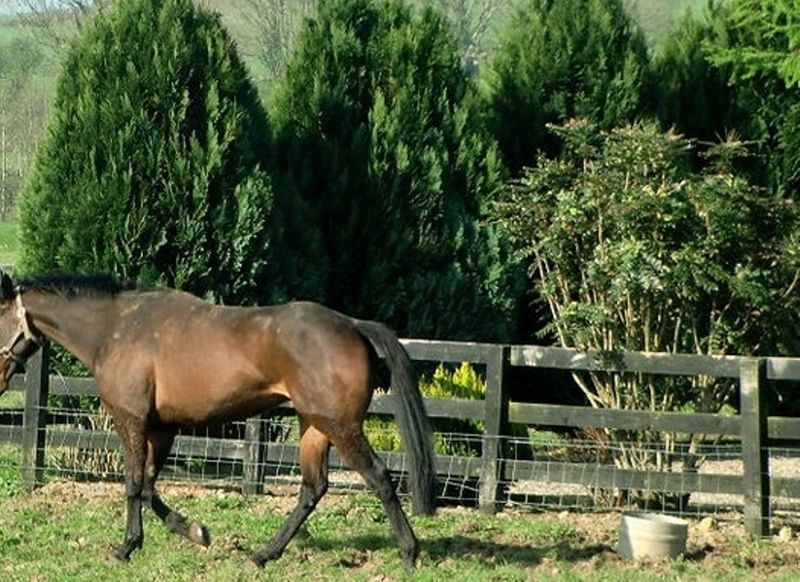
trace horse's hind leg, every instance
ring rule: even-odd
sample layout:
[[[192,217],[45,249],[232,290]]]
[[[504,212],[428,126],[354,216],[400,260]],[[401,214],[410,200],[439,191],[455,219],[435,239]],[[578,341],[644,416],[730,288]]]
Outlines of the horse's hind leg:
[[[374,452],[361,431],[351,438],[334,438],[333,441],[343,459],[364,478],[367,484],[376,494],[382,503],[386,512],[402,554],[403,559],[407,566],[414,566],[418,553],[418,542],[402,508],[391,480],[390,474],[384,463]]]
[[[210,545],[210,538],[205,527],[200,522],[190,522],[182,515],[165,504],[155,490],[155,482],[170,452],[176,433],[176,429],[169,427],[149,430],[147,436],[147,459],[145,467],[144,484],[142,494],[143,499],[171,532],[181,535],[196,543],[206,546]]]
[[[330,441],[326,435],[315,428],[303,422],[300,446],[300,464],[302,480],[298,503],[279,531],[263,550],[253,557],[253,562],[262,567],[266,561],[277,559],[283,552],[286,546],[293,537],[326,492],[328,487],[328,456]]]

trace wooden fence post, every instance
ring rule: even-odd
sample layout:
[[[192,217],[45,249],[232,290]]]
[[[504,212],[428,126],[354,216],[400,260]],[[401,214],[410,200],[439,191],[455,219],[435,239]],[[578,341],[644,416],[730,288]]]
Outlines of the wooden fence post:
[[[770,485],[767,443],[768,444],[766,398],[766,363],[765,359],[743,358],[740,364],[741,443],[743,460],[744,522],[746,532],[756,536],[765,536],[769,534],[770,522],[769,512],[770,506]]]
[[[49,370],[50,348],[49,342],[45,341],[40,348],[28,361],[26,365],[25,386],[25,404],[23,418],[21,474],[24,489],[31,490],[35,488],[37,484],[42,482],[46,430],[48,413],[47,408],[47,403],[49,392]]]
[[[508,422],[508,408],[507,387],[503,377],[509,351],[507,346],[498,345],[487,347],[485,411],[485,429],[482,447],[482,463],[479,490],[479,507],[481,512],[488,514],[495,514],[501,494],[502,464],[503,448],[502,437],[507,434]]]
[[[247,419],[245,427],[244,446],[244,460],[242,480],[242,492],[246,495],[256,495],[263,492],[264,463],[265,462],[266,444],[265,415],[260,415]]]

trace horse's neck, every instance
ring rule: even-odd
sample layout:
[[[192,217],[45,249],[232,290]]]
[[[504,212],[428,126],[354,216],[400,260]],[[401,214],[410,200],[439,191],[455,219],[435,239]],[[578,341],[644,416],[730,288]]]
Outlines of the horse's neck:
[[[66,297],[55,294],[30,291],[23,295],[23,303],[34,327],[48,338],[63,346],[92,370],[94,359],[108,329],[113,311],[111,307],[114,297]]]

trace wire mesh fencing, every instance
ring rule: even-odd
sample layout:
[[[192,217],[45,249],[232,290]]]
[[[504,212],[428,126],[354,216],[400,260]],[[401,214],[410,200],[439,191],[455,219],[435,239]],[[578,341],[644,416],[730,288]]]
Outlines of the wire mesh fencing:
[[[515,451],[518,455],[506,459],[503,484],[505,505],[545,510],[578,511],[640,510],[698,519],[711,516],[718,519],[740,521],[743,515],[745,504],[744,467],[741,443],[708,443],[698,451],[689,451],[689,445],[675,447],[670,462],[659,468],[643,466],[635,468],[621,466],[615,459],[614,448],[643,451],[647,447],[635,442],[609,444],[588,440],[572,439],[532,446],[518,439],[506,439],[506,451]],[[800,475],[800,449],[793,447],[771,447],[763,451],[768,457],[768,478],[774,489],[769,497],[768,513],[774,524],[800,525],[800,500],[796,493]],[[687,468],[681,460],[690,455],[694,461]]]
[[[800,443],[800,418],[768,416],[766,393],[770,382],[800,381],[800,358],[759,358],[702,356],[683,354],[623,353],[609,359],[606,353],[540,346],[512,346],[404,339],[404,345],[415,362],[470,363],[483,369],[485,380],[475,392],[424,391],[427,410],[434,426],[439,497],[442,503],[473,504],[489,512],[504,504],[536,508],[598,510],[636,507],[688,516],[738,511],[748,534],[767,535],[771,518],[794,510],[789,501],[800,498],[800,472],[794,471],[794,448],[776,449],[776,443]],[[25,426],[0,411],[0,468],[11,472],[17,462],[23,488],[52,477],[80,479],[121,479],[120,444],[97,406],[97,388],[90,379],[48,377],[44,349],[39,360],[15,386]],[[512,398],[506,372],[531,368],[564,371],[599,371],[606,373],[715,377],[738,383],[738,413],[707,412],[597,409],[592,407],[535,403]],[[180,433],[163,473],[163,477],[239,487],[252,494],[273,483],[298,483],[299,428],[286,409],[269,418]],[[394,395],[376,393],[368,411],[384,420],[369,419],[364,431],[396,477],[399,492],[406,492],[407,470],[401,440],[391,419]],[[363,488],[360,477],[344,468],[334,449],[331,454],[330,480],[334,488]],[[715,435],[716,440],[690,452],[684,442],[691,435]]]
[[[667,454],[651,444],[653,450],[640,450],[641,457],[661,458],[661,468],[622,466],[618,452],[648,447],[636,442],[605,443],[530,429],[516,436],[488,437],[483,434],[444,432],[434,433],[440,504],[477,505],[486,464],[482,453],[488,445],[503,450],[498,462],[500,505],[540,510],[604,511],[636,508],[688,517],[715,516],[732,520],[742,513],[744,499],[742,485],[743,465],[741,444],[728,442],[707,444],[690,452],[687,444],[677,444]],[[181,431],[162,472],[162,479],[200,483],[216,487],[241,488],[249,476],[257,476],[259,488],[300,484],[298,457],[300,430],[296,416],[271,416],[258,420],[262,451],[254,471],[247,471],[248,423],[236,422],[214,427]],[[48,419],[41,470],[42,480],[65,479],[80,481],[122,481],[124,474],[124,460],[111,418],[98,405],[98,401],[84,398],[81,402],[51,402],[47,409]],[[770,499],[769,516],[793,523],[800,523],[800,497],[794,493],[800,472],[800,449],[771,447],[765,452],[769,457],[769,476],[775,486]],[[4,410],[0,434],[0,488],[17,482],[23,458],[18,443],[22,421],[22,411]],[[399,493],[407,494],[408,466],[393,422],[367,425],[367,435],[394,475]],[[332,488],[342,491],[365,489],[364,481],[341,461],[334,447],[330,454],[330,483]],[[696,467],[683,466],[687,454],[699,460]]]

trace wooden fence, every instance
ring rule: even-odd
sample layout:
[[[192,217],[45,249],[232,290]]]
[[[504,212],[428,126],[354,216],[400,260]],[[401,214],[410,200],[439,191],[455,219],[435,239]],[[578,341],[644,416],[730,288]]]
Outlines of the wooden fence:
[[[603,354],[560,348],[414,340],[403,340],[413,360],[456,363],[468,362],[485,368],[487,389],[484,400],[426,399],[427,410],[430,417],[480,419],[485,424],[480,458],[437,455],[437,471],[479,480],[478,504],[483,512],[494,512],[503,499],[502,483],[512,480],[551,481],[611,488],[743,495],[745,530],[756,535],[767,535],[770,523],[770,495],[800,499],[800,479],[770,477],[768,464],[770,444],[777,440],[800,440],[800,418],[768,417],[765,402],[767,380],[800,381],[800,358],[754,358],[645,353],[626,353],[611,358]],[[743,475],[730,475],[683,472],[658,472],[618,468],[611,465],[529,460],[519,461],[504,457],[503,440],[508,436],[511,422],[539,426],[581,427],[731,435],[741,440]],[[602,371],[681,376],[707,376],[739,380],[740,415],[609,410],[586,407],[515,402],[508,399],[508,367],[529,367],[578,371]],[[56,382],[46,373],[49,351],[46,345],[28,364],[26,376],[13,379],[11,389],[26,391],[22,425],[0,433],[0,440],[18,444],[22,450],[21,472],[25,486],[30,489],[42,480],[45,448],[51,443],[100,449],[120,446],[116,437],[103,432],[91,433],[87,441],[86,431],[48,426],[47,395],[97,395],[92,379],[60,378]],[[243,462],[243,490],[248,494],[260,490],[265,464],[297,457],[297,444],[268,442],[259,419],[247,420],[243,439],[237,440],[179,436],[175,444],[184,452],[210,453],[219,457]],[[369,412],[389,414],[393,411],[393,395],[375,395]],[[402,454],[385,454],[384,458],[392,471],[402,468]]]

